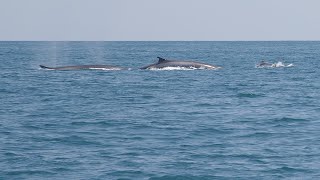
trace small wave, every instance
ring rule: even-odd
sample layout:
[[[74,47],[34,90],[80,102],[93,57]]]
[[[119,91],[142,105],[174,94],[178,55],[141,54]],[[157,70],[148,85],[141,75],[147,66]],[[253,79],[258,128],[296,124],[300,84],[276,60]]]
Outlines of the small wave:
[[[62,173],[60,172],[65,172],[72,171],[72,169],[64,167],[56,167],[52,169],[52,171]]]
[[[210,107],[213,105],[210,103],[199,103],[194,105],[197,107]]]
[[[62,137],[50,139],[52,141],[54,141],[60,143],[64,143],[70,145],[84,145],[82,146],[91,145],[100,145],[100,143],[96,141],[90,140],[86,140],[88,139],[78,136],[73,135],[71,136]]]
[[[258,137],[262,138],[269,137],[273,135],[273,133],[269,132],[256,132],[254,133],[250,133],[240,136],[242,138],[260,138]]]
[[[37,130],[41,129],[41,128],[35,125],[27,124],[29,125],[23,125],[24,128],[32,130]]]
[[[276,173],[295,173],[300,172],[304,173],[308,173],[312,172],[308,169],[296,168],[294,167],[285,166],[277,168],[273,169],[267,171],[269,172]]]
[[[236,97],[244,98],[242,97],[247,98],[254,98],[262,96],[257,94],[251,93],[240,93],[236,95],[238,96]]]
[[[20,155],[16,153],[12,152],[6,152],[3,154],[7,157],[19,157]]]
[[[70,124],[74,126],[97,126],[101,127],[108,126],[108,127],[117,125],[117,123],[116,122],[104,121],[89,122],[87,121],[82,121],[78,122],[71,122]]]
[[[296,118],[282,117],[284,118],[276,119],[273,121],[280,122],[286,122],[290,123],[295,122],[305,122],[309,121],[306,119]]]
[[[40,170],[14,170],[12,171],[6,173],[6,174],[11,176],[24,175],[52,175],[56,174],[48,171]]]
[[[116,171],[109,173],[109,175],[119,177],[124,176],[133,177],[131,176],[136,176],[144,174],[142,171],[136,170],[118,170],[120,171]]]
[[[164,175],[166,176],[156,177],[152,177],[148,179],[151,180],[192,180],[190,179],[195,180],[205,180],[218,179],[222,177],[217,176],[201,176],[185,175],[175,175],[177,176],[171,175]]]

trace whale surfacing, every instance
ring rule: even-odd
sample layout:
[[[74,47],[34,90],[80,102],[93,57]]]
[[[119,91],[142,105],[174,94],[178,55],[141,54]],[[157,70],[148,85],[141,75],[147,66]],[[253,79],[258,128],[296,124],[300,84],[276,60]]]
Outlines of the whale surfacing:
[[[160,57],[156,57],[160,60],[158,62],[141,68],[140,69],[154,70],[155,69],[168,69],[172,68],[175,69],[179,68],[184,69],[206,69],[213,70],[221,68],[222,67],[214,66],[212,65],[199,62],[189,61],[172,60],[168,60]]]
[[[276,68],[287,67],[291,67],[295,65],[292,64],[284,64],[284,63],[280,61],[276,63],[270,63],[263,61],[262,61],[256,65],[256,68]]]
[[[52,67],[48,67],[43,65],[39,65],[40,67],[40,68],[48,70],[122,70],[127,69],[122,67],[107,65],[86,65],[72,66],[68,66]]]

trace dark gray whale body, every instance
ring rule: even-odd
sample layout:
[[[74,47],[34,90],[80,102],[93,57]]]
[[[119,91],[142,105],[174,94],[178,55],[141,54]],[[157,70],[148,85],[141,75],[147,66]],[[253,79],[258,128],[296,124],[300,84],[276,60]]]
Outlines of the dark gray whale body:
[[[266,62],[262,60],[259,64],[256,65],[256,67],[272,67],[274,64]]]
[[[141,68],[139,69],[159,69],[172,68],[176,68],[195,69],[210,69],[212,70],[221,68],[222,67],[215,66],[208,64],[198,62],[190,61],[171,60],[168,60],[160,57],[156,57],[160,60],[158,62]]]
[[[73,66],[69,66],[53,67],[48,67],[43,65],[39,65],[42,69],[53,70],[124,70],[128,68],[117,67],[119,66],[103,65],[85,65]]]

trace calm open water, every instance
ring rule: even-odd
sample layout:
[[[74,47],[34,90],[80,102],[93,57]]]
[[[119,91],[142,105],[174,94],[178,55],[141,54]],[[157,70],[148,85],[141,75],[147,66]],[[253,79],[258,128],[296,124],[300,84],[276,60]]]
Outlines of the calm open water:
[[[320,42],[0,42],[0,179],[184,179],[320,179]],[[174,59],[191,59],[224,67],[220,70],[164,71],[138,70],[138,68],[157,61],[156,56]],[[113,71],[86,70],[80,71],[56,71],[40,70],[38,64],[53,66],[88,64],[109,64],[132,68],[131,70]],[[282,68],[255,68],[256,63],[263,59],[272,62],[292,63],[294,67]]]

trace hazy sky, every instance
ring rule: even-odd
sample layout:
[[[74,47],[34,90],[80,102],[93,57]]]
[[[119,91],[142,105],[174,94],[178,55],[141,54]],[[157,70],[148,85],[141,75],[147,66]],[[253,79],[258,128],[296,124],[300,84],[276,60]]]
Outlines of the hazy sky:
[[[104,40],[108,41],[121,40],[238,40],[320,40],[320,0],[0,0],[0,40]]]

